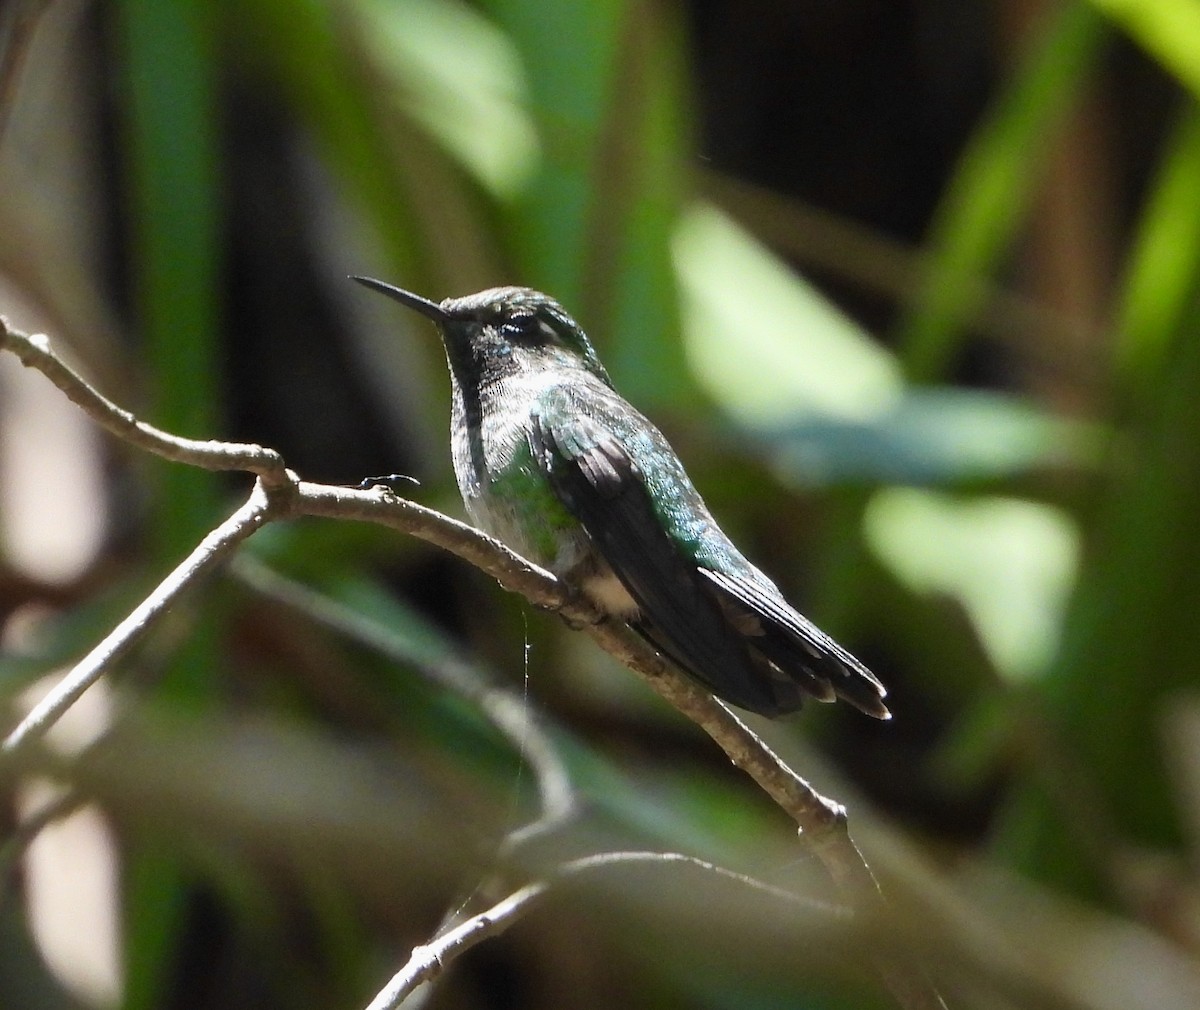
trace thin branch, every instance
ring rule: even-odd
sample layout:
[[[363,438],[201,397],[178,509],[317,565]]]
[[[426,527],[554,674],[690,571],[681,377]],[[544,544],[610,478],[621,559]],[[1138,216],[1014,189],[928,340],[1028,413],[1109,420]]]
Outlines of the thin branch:
[[[246,503],[206,536],[184,561],[171,572],[157,587],[56,685],[41,699],[0,745],[0,753],[11,754],[29,742],[44,735],[81,695],[121,658],[174,602],[182,592],[231,554],[235,547],[265,523],[272,509],[272,504],[259,480]]]
[[[823,796],[784,762],[737,716],[723,703],[679,673],[656,652],[622,625],[606,622],[586,628],[599,645],[636,672],[667,701],[694,721],[720,745],[734,764],[751,776],[768,795],[795,820],[801,830],[815,836],[844,825],[846,818],[842,805]]]
[[[550,573],[530,563],[494,539],[469,526],[396,496],[390,489],[380,487],[362,491],[299,482],[293,506],[298,513],[382,523],[441,546],[493,576],[504,587],[581,625],[601,647],[642,677],[659,694],[703,728],[720,745],[735,764],[750,775],[813,839],[828,833],[845,834],[845,811],[841,805],[821,795],[767,747],[735,714],[668,663],[660,655],[621,624],[599,620],[591,603],[572,593]],[[839,866],[837,876],[847,880],[849,871]],[[834,856],[844,858],[843,846],[835,846]]]
[[[378,487],[365,491],[302,482],[286,468],[278,452],[258,446],[184,440],[151,427],[104,398],[55,356],[46,337],[15,332],[0,318],[0,348],[10,349],[27,365],[41,371],[102,426],[126,440],[166,458],[214,470],[243,469],[259,475],[250,500],[208,536],[186,560],[49,694],[1,745],[7,755],[46,731],[95,680],[121,657],[179,594],[267,521],[307,515],[375,522],[413,535],[448,550],[496,578],[502,586],[585,627],[599,645],[647,681],[652,688],[701,727],[793,819],[826,868],[859,907],[870,908],[882,900],[871,871],[850,838],[844,807],[820,794],[767,747],[741,720],[622,625],[601,621],[594,607],[550,574],[479,531]],[[933,986],[910,966],[880,962],[880,971],[899,1004],[907,1010],[924,1010],[944,1005]]]
[[[66,365],[51,349],[49,339],[43,334],[27,334],[12,327],[0,316],[0,347],[12,351],[24,365],[42,373],[95,422],[124,441],[169,460],[215,471],[246,471],[259,476],[269,488],[287,486],[291,481],[279,452],[258,445],[183,438],[163,431],[143,421],[106,398]]]
[[[487,938],[501,934],[524,915],[533,903],[544,896],[549,888],[547,881],[537,881],[523,887],[483,912],[472,917],[428,944],[415,947],[409,960],[369,1004],[367,1010],[395,1010],[416,987],[437,977],[450,961]]]
[[[20,821],[12,835],[0,847],[0,888],[13,866],[44,828],[72,814],[88,801],[78,790],[70,789],[58,793]]]
[[[773,898],[835,914],[844,911],[835,907],[801,898],[791,892],[768,885],[753,878],[685,854],[639,851],[605,852],[568,861],[541,879],[531,882],[484,911],[470,918],[425,944],[414,948],[409,960],[369,1004],[366,1010],[394,1010],[420,985],[437,977],[450,962],[485,939],[501,934],[527,914],[556,886],[570,879],[596,870],[624,864],[683,864],[740,884]]]
[[[880,910],[885,903],[879,884],[850,834],[844,806],[824,796],[800,776],[722,702],[693,684],[622,626],[602,622],[587,629],[600,646],[639,675],[670,704],[700,726],[719,745],[734,764],[749,775],[780,808],[794,819],[809,847],[855,907],[864,912]],[[919,965],[879,953],[874,958],[878,972],[899,1006],[907,1010],[945,1010],[945,1004],[938,990]]]
[[[523,700],[489,681],[483,672],[447,647],[444,654],[434,659],[412,647],[402,635],[340,602],[285,577],[245,554],[232,560],[233,576],[256,592],[303,614],[307,619],[366,646],[395,661],[412,666],[433,683],[452,692],[475,705],[532,770],[539,792],[540,810],[539,819],[511,834],[509,846],[534,833],[540,833],[570,818],[576,806],[569,771],[550,738]]]
[[[490,575],[505,587],[541,607],[562,612],[566,616],[581,623],[593,623],[600,619],[600,613],[582,597],[575,594],[548,571],[528,561],[497,540],[466,524],[399,496],[388,487],[381,485],[363,490],[300,481],[296,489],[298,514],[363,521],[386,526],[443,548]]]

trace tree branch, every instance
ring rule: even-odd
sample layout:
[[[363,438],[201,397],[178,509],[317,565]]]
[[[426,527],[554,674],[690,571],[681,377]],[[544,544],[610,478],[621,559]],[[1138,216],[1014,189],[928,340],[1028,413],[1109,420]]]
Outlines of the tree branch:
[[[295,479],[286,473],[282,458],[275,450],[256,445],[184,438],[163,431],[139,419],[135,415],[107,399],[64,363],[51,349],[49,339],[43,334],[29,335],[13,328],[0,316],[0,347],[9,350],[25,365],[42,373],[96,423],[124,441],[169,460],[215,471],[246,471],[261,477],[269,488],[285,486]]]
[[[494,577],[504,587],[581,625],[601,647],[642,677],[661,696],[695,722],[796,822],[808,844],[857,907],[871,907],[883,900],[870,870],[849,835],[844,807],[822,795],[798,775],[724,705],[705,692],[622,625],[601,621],[594,607],[550,574],[476,529],[400,497],[384,486],[364,491],[303,482],[287,468],[278,452],[255,445],[183,439],[152,427],[100,395],[52,352],[47,337],[16,332],[0,317],[0,348],[11,350],[25,364],[42,372],[98,423],[126,441],[168,459],[213,470],[247,470],[259,476],[249,500],[215,530],[31,712],[5,740],[1,749],[9,755],[46,731],[92,683],[117,662],[179,595],[269,520],[316,516],[374,522],[413,535],[450,551]],[[912,1010],[944,1006],[932,985],[909,966],[881,963],[880,971],[901,1007]],[[516,901],[518,909],[542,892],[535,890]]]
[[[259,480],[247,502],[204,538],[185,560],[170,573],[152,592],[35,705],[31,711],[0,744],[0,751],[7,754],[44,735],[90,686],[116,664],[183,592],[232,553],[237,546],[265,523],[272,509],[272,504]]]
[[[43,829],[69,816],[86,803],[86,799],[78,790],[70,789],[59,793],[21,820],[14,831],[0,846],[0,879],[7,879],[13,866]]]
[[[432,683],[474,704],[533,772],[540,800],[539,818],[509,834],[505,847],[510,849],[532,834],[540,834],[568,820],[575,810],[575,796],[567,767],[539,720],[519,696],[490,682],[485,673],[447,647],[443,656],[431,658],[426,650],[415,650],[400,634],[344,604],[285,577],[245,553],[231,561],[233,577],[262,596],[304,614],[307,619],[366,646],[395,661],[412,666]]]
[[[421,984],[437,977],[447,964],[485,939],[501,934],[530,912],[553,888],[571,879],[597,870],[625,864],[669,864],[693,867],[788,903],[818,906],[816,902],[807,902],[791,892],[765,884],[753,878],[685,854],[639,851],[605,852],[580,858],[562,864],[541,879],[531,882],[484,911],[471,917],[425,944],[414,948],[409,960],[369,1004],[366,1010],[394,1010]],[[820,910],[835,913],[841,910],[820,904]]]
[[[363,521],[389,527],[445,549],[490,575],[505,587],[541,607],[562,612],[565,616],[583,623],[594,623],[602,616],[589,602],[571,591],[548,571],[528,561],[497,540],[466,524],[399,496],[389,488],[381,485],[365,490],[299,481],[296,488],[296,514]]]

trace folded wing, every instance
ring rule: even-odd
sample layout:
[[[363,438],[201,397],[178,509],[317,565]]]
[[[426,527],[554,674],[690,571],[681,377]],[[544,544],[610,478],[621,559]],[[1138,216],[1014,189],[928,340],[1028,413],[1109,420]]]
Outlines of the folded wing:
[[[826,702],[841,697],[870,715],[887,719],[883,687],[860,662],[787,604],[772,584],[746,563],[746,574],[731,574],[696,563],[669,534],[654,506],[643,475],[621,438],[599,421],[575,412],[550,412],[570,419],[557,425],[543,416],[534,417],[529,438],[532,457],[640,609],[640,618],[630,624],[653,645],[718,696],[738,706],[773,717],[799,709],[806,696]]]

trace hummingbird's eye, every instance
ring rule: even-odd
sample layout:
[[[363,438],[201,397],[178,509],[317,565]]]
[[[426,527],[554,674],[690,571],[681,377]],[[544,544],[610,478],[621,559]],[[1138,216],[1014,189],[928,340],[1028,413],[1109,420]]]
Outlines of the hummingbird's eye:
[[[522,313],[509,316],[500,329],[504,336],[511,340],[529,344],[554,341],[555,337],[554,331],[533,313]]]

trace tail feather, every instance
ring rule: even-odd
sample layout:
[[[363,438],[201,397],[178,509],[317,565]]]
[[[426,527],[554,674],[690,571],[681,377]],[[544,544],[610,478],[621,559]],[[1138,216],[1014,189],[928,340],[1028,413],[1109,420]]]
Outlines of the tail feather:
[[[758,619],[760,632],[746,635],[749,647],[815,699],[826,702],[841,698],[867,714],[880,719],[890,719],[890,714],[883,701],[887,691],[879,681],[860,661],[788,604],[768,580],[735,576],[702,568],[699,572],[706,577],[725,607],[739,610],[743,618]]]

